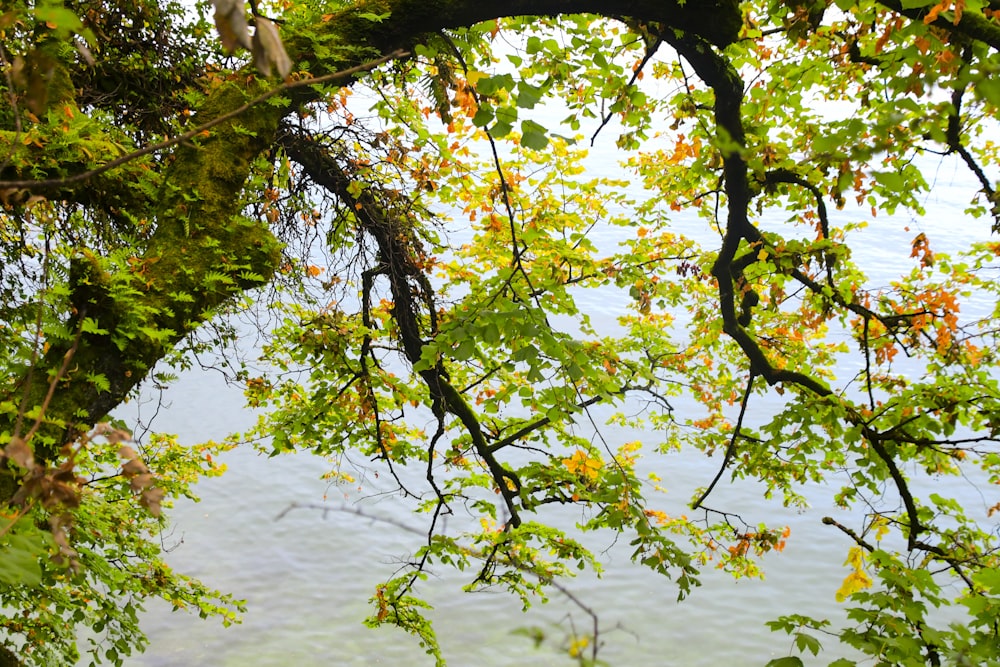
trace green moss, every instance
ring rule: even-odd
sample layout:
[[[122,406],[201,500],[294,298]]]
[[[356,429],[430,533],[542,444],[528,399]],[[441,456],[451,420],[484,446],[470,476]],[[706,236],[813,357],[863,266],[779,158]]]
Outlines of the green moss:
[[[181,148],[165,177],[165,189],[157,219],[158,228],[147,255],[158,260],[151,267],[153,285],[168,286],[171,291],[188,291],[198,298],[189,307],[180,307],[192,316],[217,305],[236,292],[255,286],[260,282],[242,277],[252,273],[267,281],[278,267],[281,247],[264,221],[248,220],[241,215],[240,200],[254,159],[272,144],[279,120],[284,114],[284,109],[263,105],[251,109],[236,119],[213,128],[210,136],[191,146]],[[244,104],[248,97],[259,92],[254,86],[247,93],[233,85],[226,85],[211,96],[202,113],[203,122]],[[234,281],[229,287],[205,279],[210,272],[228,275]],[[165,283],[157,282],[161,277],[170,279]]]
[[[139,257],[110,259],[83,252],[74,260],[70,277],[72,306],[78,317],[92,318],[104,332],[91,332],[52,348],[38,362],[25,405],[41,405],[48,382],[41,378],[52,377],[73,345],[72,363],[54,395],[45,416],[46,423],[32,443],[40,460],[52,459],[62,443],[106,416],[184,335],[203,323],[213,310],[236,295],[271,279],[280,261],[280,245],[264,221],[246,219],[242,214],[242,195],[254,159],[273,143],[277,125],[285,110],[261,104],[230,122],[221,124],[196,143],[178,148],[164,176],[160,196],[142,216],[157,220],[155,231],[145,252]],[[253,85],[248,92],[228,83],[211,96],[197,118],[203,122],[235,109],[260,92]],[[95,376],[103,376],[111,387],[100,388],[91,380]],[[11,497],[10,488],[0,488],[3,497]]]

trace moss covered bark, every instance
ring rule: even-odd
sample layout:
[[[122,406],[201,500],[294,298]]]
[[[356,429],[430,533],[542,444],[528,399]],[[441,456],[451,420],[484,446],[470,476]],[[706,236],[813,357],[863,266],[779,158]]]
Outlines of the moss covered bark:
[[[88,317],[103,333],[86,333],[49,348],[29,383],[23,383],[28,405],[40,405],[54,372],[72,348],[70,371],[62,378],[44,417],[50,425],[35,444],[38,458],[51,458],[63,440],[107,415],[182,337],[202,324],[220,305],[245,290],[269,281],[280,260],[280,246],[265,223],[241,216],[242,192],[255,156],[270,146],[283,109],[261,105],[233,122],[222,124],[196,144],[178,148],[164,175],[162,192],[147,213],[157,224],[145,252],[128,265],[110,264],[89,253],[75,258],[71,279],[73,324]],[[213,94],[198,116],[206,121],[242,104],[255,92],[228,84]],[[104,377],[111,388],[100,389],[88,376]]]

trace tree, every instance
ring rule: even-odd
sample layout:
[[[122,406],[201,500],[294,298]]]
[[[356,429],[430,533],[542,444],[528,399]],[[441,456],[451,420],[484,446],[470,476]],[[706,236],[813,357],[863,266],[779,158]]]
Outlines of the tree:
[[[752,479],[791,506],[803,506],[802,484],[820,479],[839,486],[842,505],[862,509],[855,526],[824,517],[846,557],[844,620],[807,618],[792,611],[769,625],[792,636],[796,651],[817,653],[824,632],[884,664],[986,664],[1000,655],[997,632],[1000,580],[991,507],[967,508],[935,488],[939,477],[966,475],[987,487],[1000,478],[996,242],[974,243],[955,257],[938,253],[926,233],[899,250],[908,266],[888,287],[869,280],[852,260],[850,234],[867,219],[902,209],[922,213],[919,194],[931,188],[919,155],[959,160],[976,184],[964,217],[1000,220],[995,184],[999,4],[983,0],[828,1],[373,0],[339,4],[215,2],[218,31],[173,2],[11,0],[0,15],[2,249],[3,433],[3,641],[14,663],[47,664],[76,660],[76,629],[89,626],[101,639],[91,658],[119,664],[144,642],[135,611],[151,596],[232,620],[239,603],[168,570],[154,538],[162,504],[187,493],[196,476],[217,473],[215,443],[186,448],[165,434],[137,444],[107,416],[144,383],[168,382],[168,371],[214,349],[265,416],[250,438],[276,453],[305,449],[330,457],[346,480],[353,465],[425,471],[420,489],[398,481],[428,539],[409,568],[374,591],[371,623],[402,626],[437,654],[433,631],[422,615],[418,584],[432,565],[469,569],[471,587],[504,586],[525,601],[597,561],[576,536],[552,525],[558,506],[581,508],[580,531],[619,534],[634,547],[633,559],[675,581],[682,599],[708,565],[753,577],[761,557],[785,546],[786,528],[708,504],[717,482]],[[681,517],[657,509],[656,486],[642,476],[662,449],[684,446],[722,454],[719,470]],[[648,196],[636,202],[623,183],[582,173],[579,131],[616,142]],[[590,407],[616,405],[663,434],[665,447],[604,443],[586,427]],[[228,317],[249,309],[271,314],[261,373]],[[630,306],[614,328],[596,325],[578,303],[595,289]],[[694,215],[719,234],[715,247],[702,247],[675,229],[680,215]],[[560,127],[543,126],[534,109],[556,99],[569,113]],[[597,662],[597,636],[571,643],[582,664]],[[623,241],[612,249],[595,243],[592,230],[609,224]],[[966,624],[941,623],[928,606],[961,609]],[[471,231],[453,244],[445,217],[452,214]],[[763,397],[778,394],[780,409],[754,412]],[[443,526],[445,512],[470,518]],[[351,86],[373,93],[356,101]]]

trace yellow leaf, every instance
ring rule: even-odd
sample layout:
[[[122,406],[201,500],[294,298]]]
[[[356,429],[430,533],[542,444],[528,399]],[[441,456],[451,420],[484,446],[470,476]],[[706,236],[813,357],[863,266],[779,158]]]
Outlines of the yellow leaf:
[[[844,563],[844,565],[850,565],[853,569],[858,570],[863,567],[864,561],[864,555],[862,549],[856,546],[850,549],[847,558]]]
[[[852,594],[863,589],[871,588],[872,582],[871,578],[863,571],[856,571],[851,573],[846,577],[841,586],[836,592],[835,597],[838,602],[842,602]]]
[[[859,547],[852,547],[849,552],[844,564],[851,566],[853,570],[844,580],[841,586],[835,593],[835,597],[838,602],[842,602],[852,594],[863,589],[871,588],[872,580],[864,569],[865,562],[864,551]]]
[[[883,520],[879,520],[876,526],[876,539],[880,541],[890,532],[889,526],[887,521]]]
[[[467,73],[466,78],[469,84],[475,86],[478,81],[483,78],[488,77],[488,74],[478,71],[472,70]]]
[[[590,643],[589,637],[585,636],[580,636],[573,639],[570,644],[568,651],[570,656],[575,658],[580,656]]]
[[[577,449],[574,453],[572,457],[562,460],[562,462],[570,472],[579,475],[584,476],[592,480],[597,478],[600,470],[603,466],[603,462],[599,459],[589,457],[585,451]]]

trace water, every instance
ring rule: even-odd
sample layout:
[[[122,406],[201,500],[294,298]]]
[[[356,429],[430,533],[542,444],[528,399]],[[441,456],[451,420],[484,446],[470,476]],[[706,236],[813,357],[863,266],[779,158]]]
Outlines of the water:
[[[395,629],[367,630],[360,623],[372,610],[366,601],[422,541],[422,526],[394,496],[359,501],[354,489],[330,485],[320,478],[329,464],[307,455],[268,459],[248,449],[227,454],[228,474],[198,485],[201,504],[182,502],[172,511],[173,529],[164,541],[175,546],[168,559],[174,568],[248,601],[243,624],[229,628],[153,605],[143,619],[152,644],[129,664],[149,667],[192,666],[433,665],[413,638]],[[835,616],[833,594],[846,574],[844,537],[820,521],[830,514],[847,523],[846,514],[833,506],[831,487],[811,484],[805,491],[812,507],[797,512],[763,500],[753,484],[721,484],[711,496],[711,506],[739,507],[748,523],[789,524],[792,536],[785,551],[765,558],[766,581],[737,580],[707,568],[702,583],[683,604],[676,604],[677,589],[669,581],[629,562],[628,544],[616,544],[611,534],[589,536],[587,543],[601,553],[606,569],[603,579],[588,575],[565,583],[571,593],[600,615],[602,658],[614,665],[761,665],[792,650],[792,639],[768,632],[763,623],[785,612]],[[445,657],[455,666],[573,665],[561,641],[569,627],[589,630],[590,618],[559,593],[522,615],[519,602],[501,593],[462,594],[459,589],[474,576],[439,569],[420,590],[436,608],[432,613]],[[929,213],[923,220],[880,217],[853,239],[856,261],[886,278],[908,266],[909,242],[918,231],[925,231],[939,252],[989,234],[986,221],[958,231],[949,223],[966,204],[968,180],[949,163],[941,163],[934,191],[924,199]],[[194,443],[247,428],[256,416],[242,406],[242,395],[211,374],[189,372],[165,394],[169,404],[154,426]],[[721,460],[685,452],[658,457],[657,468],[669,489],[661,504],[668,511],[682,511],[695,489],[710,482]],[[611,446],[642,438],[652,449],[660,435],[610,426],[603,431]],[[986,507],[996,500],[982,497],[969,481],[948,481],[962,503]],[[549,639],[537,650],[527,638],[510,634],[518,626],[541,626]],[[614,317],[617,306],[603,298],[581,304],[590,312]],[[824,642],[823,664],[844,653],[831,637]],[[407,523],[416,534],[371,517]],[[342,510],[362,507],[367,517]],[[579,517],[565,516],[567,526]]]
[[[174,530],[165,540],[178,543],[168,558],[174,568],[248,600],[244,624],[223,629],[216,623],[154,606],[143,621],[152,642],[148,651],[128,664],[166,667],[170,665],[324,665],[433,664],[411,637],[393,629],[369,630],[360,625],[370,610],[366,602],[378,584],[396,571],[396,562],[421,544],[421,537],[338,509],[344,506],[341,490],[319,479],[327,465],[309,455],[267,459],[247,450],[228,454],[229,473],[200,485],[201,504],[181,503],[172,512]],[[787,604],[800,611],[822,611],[830,606],[816,592],[835,590],[844,575],[840,546],[824,546],[819,518],[832,509],[823,503],[825,489],[813,488],[816,507],[805,514],[784,511],[794,537],[784,554],[769,560],[768,581],[732,581],[728,576],[707,570],[704,584],[681,606],[675,603],[677,589],[660,577],[629,562],[627,545],[613,546],[609,535],[593,544],[607,548],[605,577],[566,582],[569,589],[599,614],[605,646],[601,655],[616,665],[661,664],[666,654],[678,665],[760,664],[787,651],[791,643],[764,630],[762,623]],[[457,592],[469,578],[442,571],[427,587],[444,653],[452,665],[574,664],[553,645],[535,651],[528,639],[510,636],[515,626],[543,626],[555,640],[564,634],[555,625],[571,613],[577,627],[588,627],[589,619],[560,596],[522,616],[519,604],[507,595]],[[249,415],[240,409],[240,397],[213,377],[187,376],[171,392],[172,405],[160,425],[193,442],[248,425]],[[713,475],[718,461],[680,454],[667,457],[664,467],[672,488],[667,497],[681,503]],[[748,515],[762,510],[760,498],[752,490],[721,486],[712,502],[748,508]],[[365,506],[367,513],[385,517],[397,516],[398,504],[391,498]],[[293,503],[323,505],[335,511],[300,508],[276,518]],[[609,428],[606,436],[619,443],[637,434]],[[229,422],[221,423],[205,415],[225,415]]]

